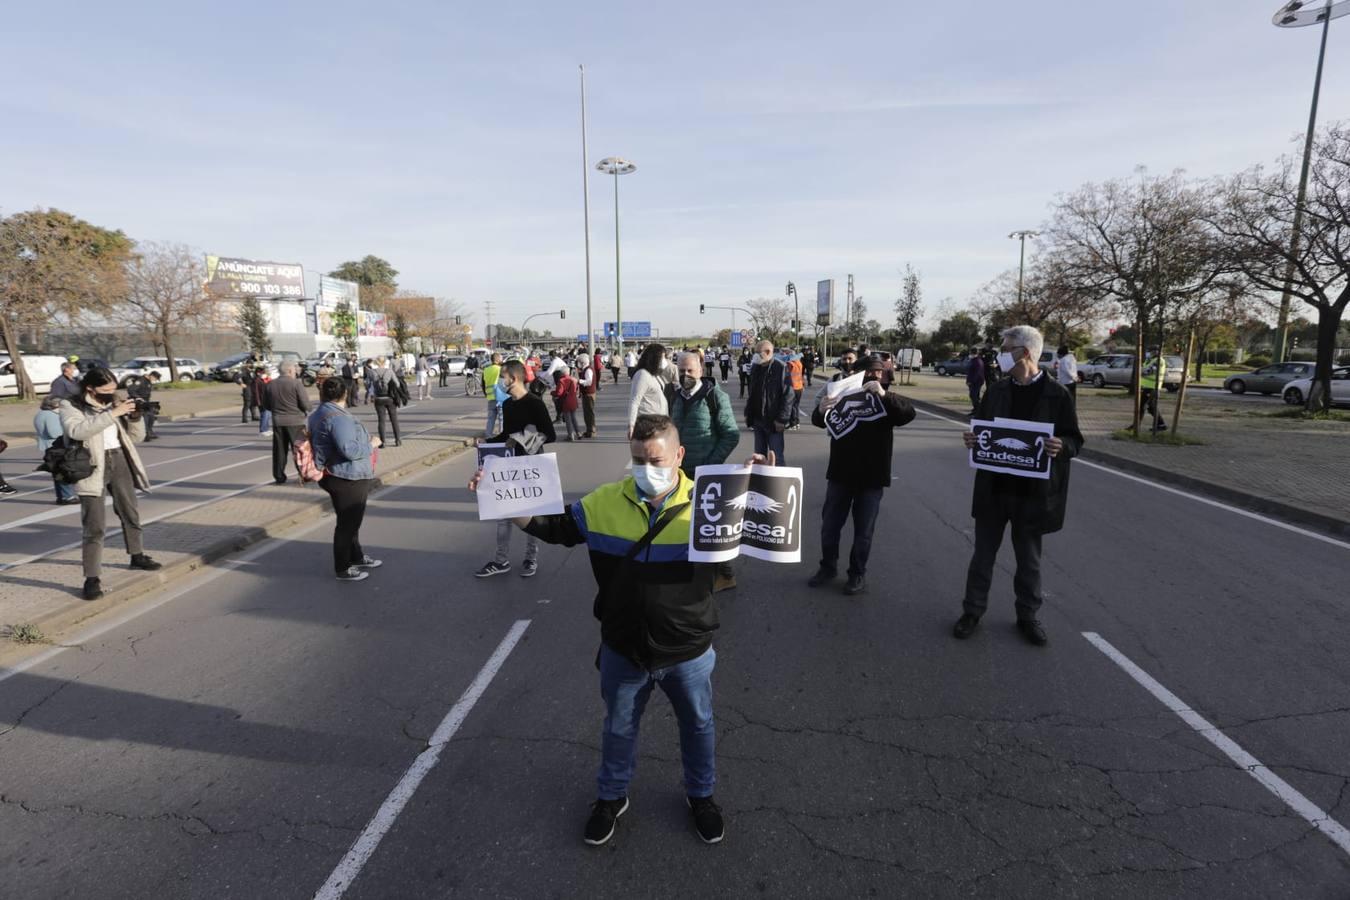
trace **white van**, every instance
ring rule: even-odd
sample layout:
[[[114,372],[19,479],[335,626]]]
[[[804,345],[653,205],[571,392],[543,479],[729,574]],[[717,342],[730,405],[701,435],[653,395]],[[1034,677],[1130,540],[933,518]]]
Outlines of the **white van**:
[[[41,394],[49,392],[51,383],[61,375],[61,366],[67,361],[65,357],[32,355],[25,354],[22,359],[25,371],[32,382],[37,393]],[[7,355],[0,355],[0,397],[18,395],[17,380],[11,358]]]
[[[906,368],[912,371],[917,372],[921,370],[923,357],[921,351],[916,348],[905,348],[897,351],[895,355],[895,366],[898,370]]]

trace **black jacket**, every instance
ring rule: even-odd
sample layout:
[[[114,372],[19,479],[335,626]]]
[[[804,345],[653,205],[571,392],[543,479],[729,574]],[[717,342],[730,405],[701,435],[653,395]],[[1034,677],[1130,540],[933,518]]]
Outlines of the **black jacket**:
[[[752,428],[758,423],[769,425],[776,421],[786,426],[790,420],[792,392],[789,386],[787,366],[780,360],[775,358],[766,363],[757,363],[751,367],[750,390],[745,412],[747,425]]]
[[[274,425],[283,426],[300,426],[305,424],[309,410],[308,394],[300,381],[293,377],[283,376],[268,383],[265,389],[263,407],[272,412]]]
[[[830,456],[826,479],[856,488],[890,487],[894,428],[902,426],[915,419],[915,410],[908,400],[896,393],[886,392],[880,397],[888,413],[885,418],[859,423],[845,436],[830,441]],[[818,405],[812,412],[811,422],[817,427],[823,428],[827,425]]]
[[[502,403],[501,422],[501,432],[490,440],[494,443],[504,443],[510,435],[522,432],[527,425],[534,425],[537,431],[545,436],[545,443],[556,442],[556,432],[553,425],[553,415],[538,395],[528,392],[520,398],[509,397]]]
[[[972,516],[978,518],[984,513],[996,513],[999,507],[999,479],[1007,479],[1017,487],[1017,521],[1043,534],[1052,533],[1062,529],[1066,506],[1071,461],[1081,450],[1084,440],[1078,424],[1074,401],[1065,388],[1043,371],[1044,383],[1029,420],[1054,424],[1054,435],[1063,441],[1063,449],[1051,463],[1049,480],[1028,479],[976,470],[972,504]],[[981,402],[977,418],[988,420],[997,417],[1011,418],[1013,382],[1009,377],[990,383]]]

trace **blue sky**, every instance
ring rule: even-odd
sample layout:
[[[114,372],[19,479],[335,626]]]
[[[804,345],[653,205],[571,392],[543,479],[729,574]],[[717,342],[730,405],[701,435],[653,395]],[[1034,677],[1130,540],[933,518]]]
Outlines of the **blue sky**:
[[[507,324],[561,305],[579,326],[585,313],[577,63],[588,72],[590,161],[618,153],[639,165],[620,185],[625,319],[650,319],[665,333],[726,325],[697,317],[698,303],[729,305],[780,293],[792,279],[809,302],[817,278],[854,276],[872,317],[887,322],[906,262],[921,270],[930,316],[948,295],[958,305],[1017,258],[1010,230],[1040,225],[1055,194],[1090,180],[1129,175],[1136,165],[1208,176],[1276,158],[1305,125],[1316,51],[1316,30],[1276,30],[1270,0],[1083,2],[681,4],[604,8],[563,3],[390,3],[25,3],[7,11],[0,56],[9,89],[1,95],[0,212],[52,205],[141,239],[182,241],[209,253],[302,263],[313,272],[373,252],[401,269],[401,285],[464,301],[481,326],[487,299]],[[595,321],[614,317],[613,184],[595,173],[591,181]],[[1350,94],[1349,19],[1333,24],[1322,121],[1346,116]]]

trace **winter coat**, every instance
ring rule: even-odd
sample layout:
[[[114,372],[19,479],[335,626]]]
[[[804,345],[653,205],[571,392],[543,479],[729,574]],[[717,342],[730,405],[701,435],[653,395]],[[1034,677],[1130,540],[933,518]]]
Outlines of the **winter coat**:
[[[690,398],[674,387],[668,392],[669,414],[677,428],[685,453],[682,469],[692,477],[699,465],[720,464],[726,461],[739,443],[740,433],[730,398],[712,378],[703,378],[695,393]]]
[[[556,378],[556,384],[553,390],[553,395],[560,400],[560,407],[563,412],[575,412],[578,408],[578,385],[576,379],[568,375],[561,375]]]
[[[97,409],[87,404],[81,399],[64,399],[60,406],[60,417],[63,434],[69,441],[81,441],[90,454],[93,470],[92,474],[74,485],[76,493],[81,496],[102,497],[105,488],[103,463],[105,455],[104,432],[111,425],[118,427],[118,436],[124,455],[132,474],[134,486],[140,490],[148,490],[150,485],[147,472],[134,445],[145,438],[145,425],[143,420],[130,421],[125,417],[114,416],[111,412]]]
[[[652,374],[643,368],[635,372],[631,386],[628,423],[631,429],[634,425],[638,416],[647,414],[668,415],[668,408],[664,392],[665,381],[660,377]]]

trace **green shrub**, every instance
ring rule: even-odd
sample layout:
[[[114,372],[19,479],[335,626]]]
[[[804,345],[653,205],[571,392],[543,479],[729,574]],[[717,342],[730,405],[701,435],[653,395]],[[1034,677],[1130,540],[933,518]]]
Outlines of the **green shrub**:
[[[1257,368],[1271,364],[1271,357],[1257,354],[1248,357],[1244,360],[1244,364],[1253,368]]]

